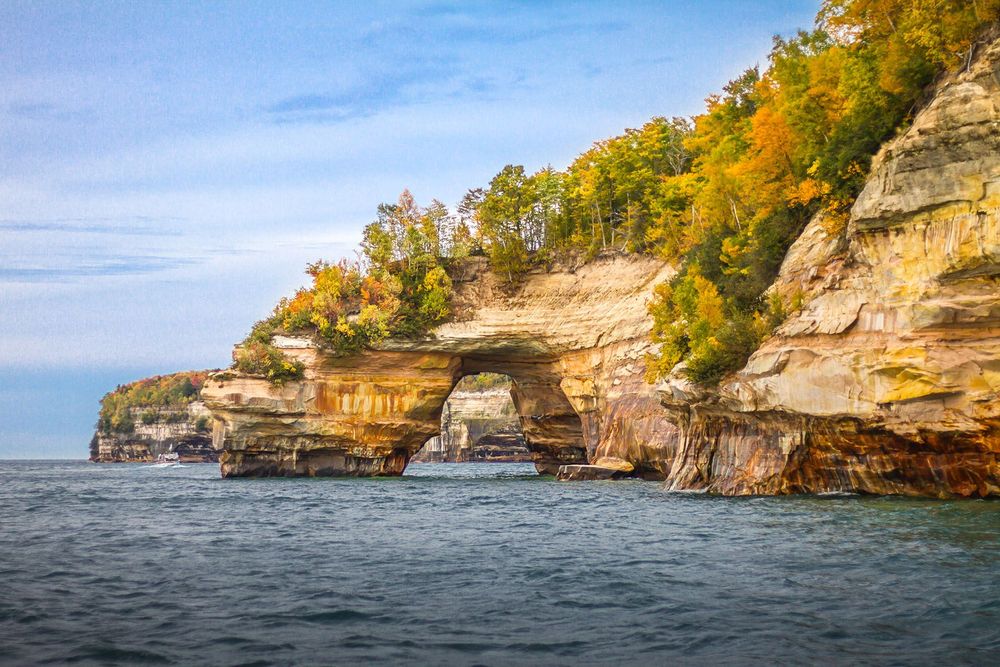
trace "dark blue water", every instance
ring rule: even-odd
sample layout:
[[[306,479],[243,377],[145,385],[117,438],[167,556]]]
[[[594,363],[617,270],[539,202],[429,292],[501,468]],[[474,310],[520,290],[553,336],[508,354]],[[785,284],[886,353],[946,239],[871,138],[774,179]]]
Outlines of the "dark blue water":
[[[19,665],[36,663],[226,665],[381,664],[998,664],[1000,648],[1000,503],[923,501],[892,498],[724,498],[667,493],[655,482],[558,483],[521,464],[419,465],[401,479],[333,480],[220,480],[214,464],[160,470],[136,465],[0,462],[0,662]]]

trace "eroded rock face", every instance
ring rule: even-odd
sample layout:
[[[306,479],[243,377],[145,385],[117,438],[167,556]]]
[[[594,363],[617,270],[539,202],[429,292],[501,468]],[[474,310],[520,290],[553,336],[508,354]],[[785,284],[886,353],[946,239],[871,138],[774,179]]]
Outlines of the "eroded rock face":
[[[469,376],[460,381],[444,405],[442,415],[440,435],[430,439],[413,458],[412,462],[521,461],[530,460],[517,411],[511,399],[509,383],[500,386],[481,389],[466,381],[473,378]]]
[[[201,401],[193,401],[181,410],[159,409],[153,422],[145,423],[141,416],[150,408],[133,408],[134,429],[129,433],[95,432],[90,444],[90,460],[103,463],[118,462],[148,462],[156,460],[160,454],[176,453],[182,462],[218,462],[218,452],[213,448],[211,432],[198,428],[203,423],[208,422],[211,416]]]
[[[731,494],[825,491],[981,496],[1000,492],[1000,213],[1000,42],[983,51],[970,69],[942,84],[932,102],[918,114],[910,130],[883,148],[874,163],[872,176],[855,204],[845,233],[832,233],[822,215],[812,222],[787,256],[775,288],[787,296],[798,291],[808,303],[751,357],[745,369],[715,392],[705,395],[675,379],[662,387],[664,402],[682,428],[682,458],[671,472],[670,483],[677,488],[702,488]]]
[[[512,377],[511,396],[536,469],[553,475],[562,463],[585,463],[611,438],[632,452],[637,469],[661,470],[661,447],[644,444],[651,439],[631,408],[659,406],[655,390],[641,381],[650,330],[646,305],[655,284],[669,278],[674,271],[665,262],[648,257],[608,256],[577,267],[563,266],[531,274],[513,291],[498,281],[481,258],[472,258],[455,277],[457,317],[420,341],[391,341],[382,349],[340,359],[320,349],[311,340],[276,337],[275,344],[306,365],[305,379],[277,388],[258,378],[220,376],[208,382],[201,394],[215,416],[215,444],[221,451],[222,475],[398,475],[423,443],[439,433],[442,406],[462,376],[484,372],[502,373]]]

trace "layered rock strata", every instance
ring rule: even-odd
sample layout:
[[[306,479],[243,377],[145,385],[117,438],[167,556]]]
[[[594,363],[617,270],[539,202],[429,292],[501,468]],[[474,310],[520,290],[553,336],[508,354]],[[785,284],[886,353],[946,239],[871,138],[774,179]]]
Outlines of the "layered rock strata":
[[[305,378],[276,388],[261,378],[219,375],[208,382],[201,394],[215,416],[215,444],[221,451],[222,475],[398,475],[424,443],[440,433],[442,408],[461,377],[484,372],[503,373],[512,378],[511,396],[533,462],[539,471],[552,474],[564,463],[585,463],[610,437],[627,444],[638,465],[656,473],[661,460],[635,409],[653,411],[659,405],[655,389],[641,382],[649,328],[646,306],[654,285],[672,276],[674,270],[663,261],[647,257],[613,255],[580,265],[559,266],[531,273],[513,289],[494,277],[483,258],[472,258],[454,275],[456,318],[420,340],[390,341],[382,348],[347,357],[334,357],[308,338],[274,337],[274,345],[305,364]]]
[[[530,453],[527,449],[516,409],[511,399],[509,383],[503,386],[480,389],[467,382],[471,376],[461,380],[444,405],[441,423],[441,434],[429,440],[413,458],[412,462],[522,461],[530,461]]]
[[[814,220],[788,253],[774,289],[808,303],[753,355],[746,367],[716,392],[706,393],[675,379],[662,387],[665,404],[683,433],[669,481],[674,488],[701,488],[729,494],[831,491],[977,496],[1000,493],[1000,101],[1000,42],[986,47],[969,69],[944,81],[908,130],[883,148],[875,159],[871,177],[853,207],[848,228],[838,234],[822,216]]]
[[[690,385],[679,373],[654,389],[642,380],[650,323],[645,307],[654,286],[675,273],[668,264],[648,257],[606,256],[581,266],[562,266],[534,272],[515,288],[504,288],[481,261],[472,260],[455,278],[458,318],[420,341],[390,341],[383,349],[336,358],[308,339],[278,338],[274,343],[306,364],[305,379],[276,388],[259,378],[222,375],[207,384],[201,395],[215,416],[214,436],[224,476],[271,475],[400,474],[414,452],[438,432],[443,403],[461,377],[480,372],[505,373],[513,378],[512,398],[534,463],[542,473],[612,457],[629,463],[633,475],[667,480],[668,487],[731,494],[822,492],[894,493],[935,496],[990,496],[1000,492],[1000,42],[985,47],[966,70],[944,81],[909,129],[882,149],[844,230],[817,216],[789,252],[773,290],[804,304],[752,357],[745,368],[711,391]]]
[[[210,425],[212,416],[201,401],[194,401],[180,409],[155,409],[153,419],[143,418],[150,414],[150,407],[133,408],[132,413],[134,425],[131,431],[124,433],[97,430],[90,443],[90,460],[97,462],[153,462],[162,454],[177,454],[181,462],[218,462],[218,453],[213,446]]]

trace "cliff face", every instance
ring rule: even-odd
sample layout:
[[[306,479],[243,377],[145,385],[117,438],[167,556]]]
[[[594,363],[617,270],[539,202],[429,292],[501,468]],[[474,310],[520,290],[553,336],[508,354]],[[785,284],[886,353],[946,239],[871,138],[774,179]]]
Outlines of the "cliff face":
[[[306,339],[277,337],[274,344],[306,365],[305,378],[276,388],[261,379],[223,374],[206,383],[201,395],[215,416],[215,445],[222,449],[222,471],[225,476],[259,475],[400,474],[412,455],[441,430],[440,418],[445,401],[462,376],[484,372],[504,373],[513,379],[511,394],[533,460],[540,471],[554,473],[562,463],[584,463],[611,438],[631,452],[638,468],[656,473],[662,462],[660,438],[646,430],[638,413],[660,409],[655,390],[641,381],[649,327],[646,305],[655,284],[672,276],[671,266],[649,257],[603,257],[579,267],[566,266],[530,274],[513,290],[496,279],[481,258],[472,258],[454,278],[456,320],[435,329],[430,337],[417,341],[391,341],[382,349],[343,358],[334,357]],[[673,425],[658,423],[656,427],[670,431]]]
[[[181,462],[218,462],[218,454],[212,445],[211,432],[206,425],[211,423],[211,415],[202,401],[195,401],[180,409],[155,409],[155,415],[151,420],[149,408],[132,408],[134,425],[129,433],[97,430],[90,443],[90,460],[97,462],[148,462],[156,460],[160,454],[177,453]]]
[[[654,388],[642,381],[650,322],[645,307],[655,285],[674,275],[669,264],[647,257],[603,257],[585,265],[535,272],[509,291],[480,262],[472,261],[455,279],[457,318],[420,341],[392,341],[380,350],[337,359],[305,339],[277,338],[275,343],[307,366],[304,379],[276,389],[261,379],[223,375],[207,383],[201,395],[215,416],[214,436],[224,475],[400,474],[412,455],[439,430],[443,403],[461,376],[482,372],[505,373],[513,378],[512,398],[533,460],[540,471],[605,459],[630,463],[636,475],[667,480],[669,487],[735,494],[847,491],[945,496],[1000,495],[1000,100],[1000,42],[984,48],[967,70],[943,82],[907,131],[882,149],[845,230],[833,230],[820,214],[789,251],[774,289],[786,296],[801,295],[806,305],[753,355],[744,369],[710,392],[675,377]]]
[[[784,294],[804,294],[808,303],[754,354],[744,370],[712,394],[704,394],[675,379],[662,387],[664,402],[684,431],[670,481],[676,488],[703,488],[724,493],[774,493],[834,490],[932,495],[994,495],[1000,492],[1000,278],[1000,42],[983,50],[970,69],[943,83],[906,133],[884,147],[874,161],[872,176],[854,206],[846,232],[830,233],[822,216],[813,221],[788,254],[775,288]]]
[[[527,461],[531,458],[522,435],[517,411],[510,397],[510,387],[503,386],[481,390],[474,387],[466,387],[464,379],[457,386],[444,405],[441,423],[441,434],[430,439],[413,458],[413,462],[519,461]]]

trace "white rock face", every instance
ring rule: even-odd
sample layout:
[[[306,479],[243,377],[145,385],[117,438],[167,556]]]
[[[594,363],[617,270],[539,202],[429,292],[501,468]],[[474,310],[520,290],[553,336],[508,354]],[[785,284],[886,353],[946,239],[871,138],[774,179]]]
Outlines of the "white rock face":
[[[428,441],[413,458],[413,462],[463,462],[480,460],[530,461],[530,455],[526,448],[517,410],[511,398],[511,389],[509,381],[504,385],[482,389],[469,382],[473,377],[465,377],[456,387],[444,405],[441,422],[441,434]]]
[[[218,454],[212,446],[210,427],[211,423],[211,414],[202,401],[193,401],[183,409],[143,408],[133,408],[131,412],[134,426],[130,433],[107,433],[99,431],[94,434],[90,448],[90,460],[100,462],[138,462],[155,460],[160,454],[175,453],[187,462],[210,462],[218,460]],[[155,417],[148,424],[144,418],[148,411]]]

